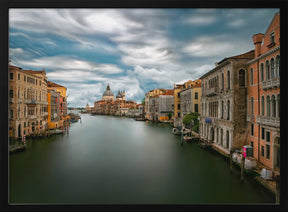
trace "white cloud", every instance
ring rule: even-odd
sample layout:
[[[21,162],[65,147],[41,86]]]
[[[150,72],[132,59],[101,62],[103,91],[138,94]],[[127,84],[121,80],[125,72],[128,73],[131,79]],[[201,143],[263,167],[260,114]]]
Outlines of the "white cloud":
[[[189,43],[183,48],[183,52],[188,54],[192,56],[201,57],[210,57],[222,55],[228,56],[229,51],[230,53],[234,46],[232,42],[226,41],[211,37],[199,37],[201,38],[197,38],[194,42]]]
[[[45,57],[37,58],[30,60],[26,60],[18,61],[19,65],[22,66],[27,66],[37,68],[43,68],[43,67],[48,69],[69,70],[77,70],[90,71],[108,74],[114,74],[121,73],[122,69],[118,68],[116,65],[112,64],[101,64],[88,61],[86,61],[74,58],[67,56],[54,56],[50,57]]]
[[[206,25],[211,24],[215,22],[216,22],[217,18],[214,16],[210,16],[206,15],[201,17],[202,16],[196,15],[195,16],[189,17],[186,21],[186,23],[194,25]]]

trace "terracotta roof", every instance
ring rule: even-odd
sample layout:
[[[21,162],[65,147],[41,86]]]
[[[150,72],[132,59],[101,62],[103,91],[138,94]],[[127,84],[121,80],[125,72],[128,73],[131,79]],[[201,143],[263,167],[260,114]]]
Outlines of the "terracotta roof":
[[[9,70],[17,69],[18,70],[22,70],[22,68],[12,65],[9,65]]]
[[[172,89],[168,89],[162,94],[159,95],[173,95],[174,97],[174,90]]]
[[[195,84],[190,87],[201,87],[201,83],[197,84]]]
[[[47,86],[50,87],[62,87],[66,88],[66,87],[55,83],[51,81],[47,81]]]
[[[238,55],[225,58],[219,62],[217,63],[220,64],[225,61],[229,59],[254,59],[255,55],[255,50],[251,50],[251,51]]]
[[[26,70],[20,70],[23,72],[31,74],[43,74],[43,72],[46,76],[46,72],[44,70],[40,71]]]

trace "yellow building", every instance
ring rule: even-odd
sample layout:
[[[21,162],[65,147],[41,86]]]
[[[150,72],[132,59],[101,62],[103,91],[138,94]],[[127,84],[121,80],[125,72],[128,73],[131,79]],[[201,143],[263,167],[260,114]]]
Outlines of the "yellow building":
[[[63,124],[63,120],[61,119],[60,112],[60,92],[57,92],[56,89],[49,87],[48,86],[47,92],[48,110],[48,120],[47,118],[48,125],[48,129],[53,129],[62,128]]]
[[[47,122],[46,122],[48,114],[47,111],[47,79],[45,70],[40,71],[22,70],[22,68],[11,65],[9,65],[9,132],[9,137],[19,139],[24,136],[36,135],[41,133],[45,130]]]
[[[174,117],[173,121],[174,127],[178,127],[182,125],[182,121],[186,114],[188,114],[192,112],[196,112],[200,114],[201,110],[200,104],[201,98],[201,79],[198,79],[193,81],[189,80],[182,84],[174,84]]]
[[[60,114],[62,119],[64,119],[68,118],[67,109],[68,109],[67,106],[68,105],[67,102],[67,98],[66,94],[67,88],[63,86],[50,81],[49,82],[48,80],[47,85],[49,88],[53,88],[55,90],[60,93]]]

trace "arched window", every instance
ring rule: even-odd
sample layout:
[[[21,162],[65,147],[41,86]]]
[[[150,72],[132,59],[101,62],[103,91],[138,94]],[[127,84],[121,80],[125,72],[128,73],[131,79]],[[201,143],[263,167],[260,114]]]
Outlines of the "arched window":
[[[250,110],[251,114],[254,114],[254,99],[255,98],[251,97],[251,105]]]
[[[280,57],[281,56],[277,55],[276,60],[276,77],[280,77]]]
[[[265,99],[263,95],[261,98],[261,115],[264,116],[265,112]]]
[[[277,113],[277,117],[280,117],[280,94],[278,94],[277,97],[277,109],[278,109]]]
[[[229,131],[227,129],[226,134],[226,146],[228,150],[229,148]]]
[[[269,61],[266,61],[265,67],[266,71],[266,80],[269,80],[270,78],[270,68]]]
[[[272,114],[271,115],[272,117],[276,117],[276,100],[274,95],[272,95],[271,100]]]
[[[223,129],[221,129],[220,132],[220,144],[223,145]]]
[[[267,96],[266,99],[266,116],[268,116],[269,118],[270,114],[270,96]]]
[[[274,59],[273,57],[270,61],[271,69],[271,77],[272,79],[276,77],[275,70],[275,66]]]
[[[260,68],[260,78],[261,82],[264,81],[264,65],[265,64],[261,63]]]
[[[228,71],[227,74],[227,89],[230,89],[230,71]]]
[[[230,102],[228,99],[227,104],[227,120],[230,120]]]
[[[239,69],[239,86],[245,86],[245,70],[241,69],[240,71]]]
[[[250,71],[250,84],[253,85],[253,68],[251,68]]]
[[[224,111],[224,101],[222,99],[221,106],[221,119],[223,119]]]
[[[221,76],[221,90],[224,90],[224,73],[222,73]]]

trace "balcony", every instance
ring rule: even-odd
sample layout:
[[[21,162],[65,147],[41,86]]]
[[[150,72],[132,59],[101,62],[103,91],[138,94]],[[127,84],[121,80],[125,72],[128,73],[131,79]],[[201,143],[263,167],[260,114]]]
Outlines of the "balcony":
[[[14,103],[14,98],[9,98],[9,103]]]
[[[37,117],[37,115],[28,115],[28,119],[36,119]]]
[[[263,89],[265,90],[271,88],[276,87],[280,87],[280,77],[275,78],[271,79],[261,82],[262,88]]]
[[[256,119],[257,124],[266,125],[276,127],[280,127],[280,118],[278,117],[271,117],[261,116],[257,116]]]
[[[255,119],[255,116],[251,114],[247,114],[247,122],[253,122],[255,121],[254,117]]]
[[[213,87],[209,89],[206,89],[205,91],[205,95],[208,96],[212,96],[217,95],[218,89],[217,87]]]
[[[27,99],[29,100],[25,100],[25,102],[27,105],[28,106],[36,106],[36,100],[31,100]]]

